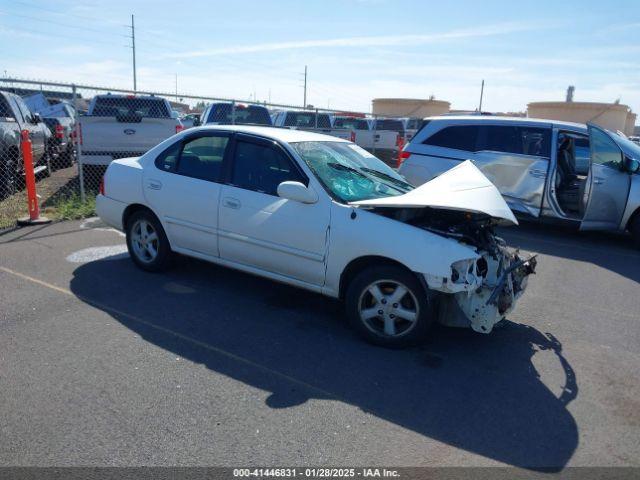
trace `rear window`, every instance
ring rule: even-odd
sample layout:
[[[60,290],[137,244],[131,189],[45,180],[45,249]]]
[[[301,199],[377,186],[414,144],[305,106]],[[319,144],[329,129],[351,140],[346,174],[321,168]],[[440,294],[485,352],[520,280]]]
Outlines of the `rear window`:
[[[355,130],[369,130],[368,122],[364,119],[356,118],[337,118],[334,122],[334,127],[339,128],[343,128]]]
[[[5,96],[0,95],[0,118],[14,118],[14,115],[12,111],[6,101],[4,97]]]
[[[375,130],[383,130],[394,131],[399,133],[404,134],[404,127],[402,121],[398,120],[385,119],[375,120]]]
[[[125,120],[134,120],[142,118],[170,118],[170,113],[165,102],[161,99],[134,97],[130,98],[126,97],[97,97],[95,103],[92,113],[93,116],[101,116],[114,117]]]
[[[316,114],[312,112],[288,112],[285,119],[284,126],[291,126],[307,128],[316,128]],[[331,124],[329,114],[317,114],[317,128],[331,128]]]
[[[235,110],[235,124],[242,124],[272,125],[271,119],[268,111],[265,107],[253,105],[246,106],[244,105],[236,105]],[[211,107],[207,122],[211,122],[233,124],[232,104],[216,104]]]

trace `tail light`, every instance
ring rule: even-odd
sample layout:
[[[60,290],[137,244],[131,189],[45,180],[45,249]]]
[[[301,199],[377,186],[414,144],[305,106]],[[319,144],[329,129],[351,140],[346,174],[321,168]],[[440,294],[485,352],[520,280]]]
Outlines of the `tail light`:
[[[180,124],[179,124],[175,126],[175,132],[176,134],[179,133],[184,130],[184,126]]]
[[[409,158],[411,155],[411,153],[403,150],[404,151],[400,151],[398,156],[397,167],[399,168],[405,160]]]
[[[55,137],[58,139],[63,139],[64,137],[64,128],[62,125],[58,124],[55,127]]]
[[[104,196],[105,194],[105,180],[104,175],[103,175],[100,181],[99,188],[99,193]]]
[[[356,133],[355,131],[351,131],[350,140],[350,141],[355,143],[356,139]]]

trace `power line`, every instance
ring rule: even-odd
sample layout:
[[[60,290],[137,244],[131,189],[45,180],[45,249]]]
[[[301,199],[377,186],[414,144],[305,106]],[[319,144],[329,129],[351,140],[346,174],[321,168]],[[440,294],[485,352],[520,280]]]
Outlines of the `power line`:
[[[124,35],[113,32],[108,32],[86,27],[59,22],[54,20],[44,19],[27,15],[18,14],[11,12],[4,11],[0,11],[0,14],[21,18],[47,23],[68,28],[77,29],[91,32],[96,33],[103,35],[108,34],[113,35],[122,36]]]

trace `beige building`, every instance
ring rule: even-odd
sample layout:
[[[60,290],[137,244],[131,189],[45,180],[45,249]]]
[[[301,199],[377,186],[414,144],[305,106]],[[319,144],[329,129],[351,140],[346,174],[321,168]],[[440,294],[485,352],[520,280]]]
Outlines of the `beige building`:
[[[621,104],[611,103],[578,102],[533,102],[528,104],[527,111],[527,117],[566,121],[580,123],[586,123],[591,122],[613,131],[621,131],[628,135],[633,135],[636,118],[636,114],[632,112],[628,106]]]
[[[378,115],[425,118],[424,117],[440,115],[449,112],[450,106],[450,102],[432,99],[387,98],[377,98],[372,100],[372,113]]]

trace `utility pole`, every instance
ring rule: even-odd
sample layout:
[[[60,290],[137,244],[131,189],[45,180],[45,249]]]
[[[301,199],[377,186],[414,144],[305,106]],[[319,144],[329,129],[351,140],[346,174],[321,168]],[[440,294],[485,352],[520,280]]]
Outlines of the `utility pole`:
[[[483,78],[481,85],[481,89],[479,107],[479,113],[483,112],[482,111],[483,94],[484,86],[484,80]]]
[[[133,64],[133,86],[134,94],[137,90],[136,67],[136,56],[135,37],[135,33],[134,16],[132,13],[131,18],[131,36],[132,42]]]
[[[306,108],[307,104],[307,65],[305,65],[304,74],[304,91],[303,104],[303,108],[307,109]]]
[[[178,102],[178,76],[176,72],[175,74],[175,100],[177,104]]]

